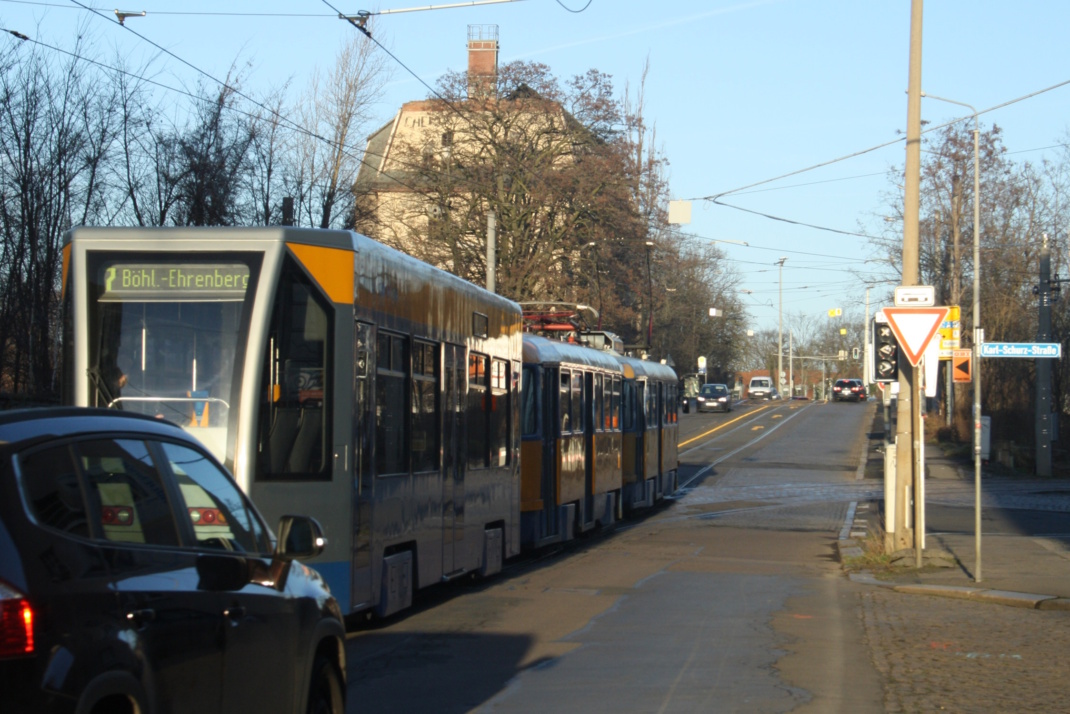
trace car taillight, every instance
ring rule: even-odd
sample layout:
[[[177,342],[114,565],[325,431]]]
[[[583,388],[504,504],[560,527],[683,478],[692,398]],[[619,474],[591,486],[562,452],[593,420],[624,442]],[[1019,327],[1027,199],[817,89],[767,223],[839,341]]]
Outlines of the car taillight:
[[[190,507],[188,510],[193,526],[225,525],[228,523],[221,509],[211,508]]]
[[[23,594],[0,581],[0,658],[21,656],[33,654],[34,650],[33,620],[34,616],[32,607]]]

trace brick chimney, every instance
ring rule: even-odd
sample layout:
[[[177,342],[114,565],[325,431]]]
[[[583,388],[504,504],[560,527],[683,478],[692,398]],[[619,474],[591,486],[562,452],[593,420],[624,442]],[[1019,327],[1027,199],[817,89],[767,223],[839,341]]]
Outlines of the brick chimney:
[[[498,60],[498,25],[468,25],[468,99],[496,99],[496,91]]]

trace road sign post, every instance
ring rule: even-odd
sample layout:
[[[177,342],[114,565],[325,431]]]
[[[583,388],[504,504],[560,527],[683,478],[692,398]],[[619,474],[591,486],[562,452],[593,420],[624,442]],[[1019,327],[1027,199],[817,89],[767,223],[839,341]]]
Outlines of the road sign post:
[[[897,444],[897,450],[904,450],[902,456],[910,458],[910,470],[902,474],[904,478],[909,472],[909,491],[905,488],[896,496],[905,498],[914,497],[913,521],[908,527],[912,530],[916,566],[921,568],[921,556],[924,545],[924,488],[922,479],[924,474],[923,431],[921,416],[922,395],[920,389],[920,371],[918,367],[926,349],[947,316],[948,308],[931,306],[915,307],[884,308],[883,312],[900,346],[900,354],[910,364],[909,377],[905,381],[908,387],[905,394],[901,392],[899,398],[901,420],[908,415],[910,420],[910,444]],[[927,291],[907,292],[905,297],[897,296],[896,304],[910,303],[923,305],[928,300]],[[897,485],[901,483],[899,477],[905,458],[900,459],[897,452]],[[899,506],[897,505],[896,519],[899,520]],[[910,510],[906,508],[904,514],[909,514]]]

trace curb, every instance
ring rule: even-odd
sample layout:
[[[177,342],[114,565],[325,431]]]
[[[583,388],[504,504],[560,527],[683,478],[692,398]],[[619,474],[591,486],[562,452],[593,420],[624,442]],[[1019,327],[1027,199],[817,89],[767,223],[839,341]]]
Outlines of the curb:
[[[905,584],[880,580],[869,571],[847,572],[849,579],[853,582],[890,589],[898,593],[933,596],[974,601],[1006,606],[1049,611],[1070,611],[1070,599],[1059,596],[960,586],[917,584]],[[861,557],[864,552],[856,539],[841,537],[837,542],[838,560],[846,572],[846,559]]]

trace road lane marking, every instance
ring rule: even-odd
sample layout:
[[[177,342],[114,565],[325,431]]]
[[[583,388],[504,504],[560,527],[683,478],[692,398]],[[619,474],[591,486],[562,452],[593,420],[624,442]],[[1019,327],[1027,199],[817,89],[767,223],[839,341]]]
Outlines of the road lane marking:
[[[756,411],[744,414],[730,421],[724,423],[706,432],[678,444],[679,449],[693,442],[703,438],[734,423],[747,418],[755,416],[762,411],[771,408],[771,405],[758,408]]]
[[[794,413],[770,429],[741,446],[707,465],[698,471],[689,479],[684,483],[679,485],[677,491],[681,490],[717,465],[765,438],[773,433],[801,414],[812,405],[808,405],[799,411]]]

